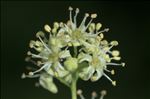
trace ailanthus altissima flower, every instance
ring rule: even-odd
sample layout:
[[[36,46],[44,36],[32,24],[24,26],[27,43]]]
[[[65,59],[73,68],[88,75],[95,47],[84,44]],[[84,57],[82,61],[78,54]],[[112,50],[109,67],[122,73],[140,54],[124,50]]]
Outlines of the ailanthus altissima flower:
[[[53,78],[55,78],[70,88],[75,90],[73,86],[76,81],[80,78],[83,80],[88,80],[95,81],[99,80],[102,76],[106,77],[114,86],[116,85],[116,81],[112,80],[107,74],[107,73],[111,73],[113,76],[115,73],[114,69],[110,70],[107,68],[111,65],[118,66],[125,66],[125,63],[115,63],[111,61],[113,60],[118,61],[121,59],[119,50],[113,50],[113,47],[118,45],[118,41],[113,41],[109,42],[105,39],[104,38],[104,32],[108,32],[110,28],[106,28],[102,30],[102,24],[100,23],[93,23],[93,21],[97,16],[97,14],[91,14],[86,13],[82,21],[80,22],[77,21],[77,18],[79,11],[78,7],[75,11],[75,15],[73,16],[72,14],[73,8],[69,6],[69,18],[68,22],[64,23],[65,22],[54,22],[53,26],[51,28],[47,23],[44,27],[45,31],[40,31],[36,33],[37,40],[31,40],[29,44],[29,47],[34,50],[26,52],[28,56],[25,61],[29,61],[37,65],[38,70],[33,70],[31,71],[27,74],[23,73],[22,78],[29,77],[27,78],[32,78],[39,77],[39,84],[44,88],[50,91],[51,92],[56,93],[58,92],[57,87],[53,81]],[[81,90],[77,92],[81,97],[81,99],[84,99],[82,95],[81,94]],[[93,93],[93,97],[96,97],[96,94]],[[103,97],[104,95],[100,96]],[[96,98],[91,98],[94,99]]]

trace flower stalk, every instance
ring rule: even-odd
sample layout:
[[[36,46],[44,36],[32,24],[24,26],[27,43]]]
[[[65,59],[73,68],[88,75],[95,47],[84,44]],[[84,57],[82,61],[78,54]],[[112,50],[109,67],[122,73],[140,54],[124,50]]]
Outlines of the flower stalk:
[[[71,91],[72,99],[77,99],[77,93],[76,95],[77,91],[77,80],[75,79],[73,79],[71,85]]]

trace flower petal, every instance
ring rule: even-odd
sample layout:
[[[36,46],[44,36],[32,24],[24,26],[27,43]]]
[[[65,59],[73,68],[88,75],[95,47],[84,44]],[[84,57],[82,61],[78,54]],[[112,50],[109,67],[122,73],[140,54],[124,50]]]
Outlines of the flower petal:
[[[92,57],[88,54],[80,53],[78,57],[79,63],[84,62],[82,61],[86,61],[90,62],[92,59]]]
[[[93,82],[98,80],[102,77],[103,73],[103,70],[98,69],[100,70],[96,69],[96,74],[95,74],[91,77],[91,81],[93,81]]]
[[[41,76],[39,80],[40,85],[44,88],[53,93],[57,93],[58,91],[57,87],[56,86],[53,81],[53,78],[52,77],[45,74],[41,75]]]
[[[88,68],[84,68],[83,72],[79,73],[79,76],[84,80],[89,80],[95,71],[95,69],[93,67],[89,66]]]

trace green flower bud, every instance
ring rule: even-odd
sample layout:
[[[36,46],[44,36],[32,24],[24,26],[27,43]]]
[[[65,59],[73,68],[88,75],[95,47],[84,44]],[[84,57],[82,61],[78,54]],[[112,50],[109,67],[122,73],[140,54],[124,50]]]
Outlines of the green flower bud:
[[[69,70],[71,72],[75,71],[78,67],[78,63],[76,58],[73,58],[71,57],[67,59],[64,63],[65,66],[67,70]]]

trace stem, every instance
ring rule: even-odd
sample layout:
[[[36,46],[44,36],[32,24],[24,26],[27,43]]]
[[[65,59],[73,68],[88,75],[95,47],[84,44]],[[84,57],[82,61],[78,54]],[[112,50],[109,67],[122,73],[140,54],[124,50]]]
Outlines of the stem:
[[[77,99],[77,93],[76,95],[77,90],[76,92],[76,86],[77,80],[75,79],[74,78],[71,85],[71,89],[72,99]]]

